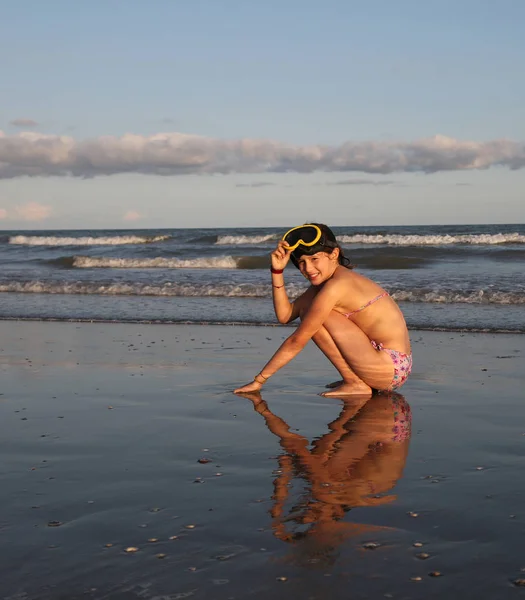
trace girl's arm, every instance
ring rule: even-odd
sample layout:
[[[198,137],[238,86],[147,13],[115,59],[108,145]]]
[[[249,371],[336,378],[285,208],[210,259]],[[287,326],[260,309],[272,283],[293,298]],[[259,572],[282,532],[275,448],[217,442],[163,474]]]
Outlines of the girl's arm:
[[[285,287],[284,276],[282,273],[278,274],[272,272],[272,295],[274,311],[279,323],[284,324],[291,322],[299,316],[299,310],[296,304],[298,301],[290,302]]]
[[[251,383],[235,390],[233,392],[249,393],[258,391],[267,380],[296,356],[306,345],[323,324],[339,299],[341,283],[337,281],[332,280],[325,283],[322,289],[313,300],[310,308],[299,326],[282,344],[277,351]]]
[[[290,302],[286,291],[283,272],[290,259],[290,252],[281,240],[271,255],[271,263],[272,295],[274,311],[279,323],[284,324],[288,323],[296,319],[299,315],[299,309],[297,305],[297,300],[292,303]]]
[[[272,286],[274,310],[279,323],[286,324],[295,321],[300,315],[301,309],[307,298],[311,293],[311,287],[304,292],[292,302],[290,302],[285,288],[283,275],[278,275],[272,274]],[[282,284],[276,286],[273,282],[276,277],[282,278]]]

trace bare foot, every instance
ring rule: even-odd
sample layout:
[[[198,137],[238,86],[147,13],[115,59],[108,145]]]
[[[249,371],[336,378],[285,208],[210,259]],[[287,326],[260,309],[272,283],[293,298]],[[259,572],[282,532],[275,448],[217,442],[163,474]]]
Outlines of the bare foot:
[[[372,397],[372,388],[363,382],[355,384],[345,383],[341,385],[332,389],[331,391],[324,392],[319,395],[324,397],[339,396],[363,396]]]
[[[325,387],[331,389],[336,388],[343,384],[345,382],[342,380],[338,380],[336,381],[335,381],[326,385]]]

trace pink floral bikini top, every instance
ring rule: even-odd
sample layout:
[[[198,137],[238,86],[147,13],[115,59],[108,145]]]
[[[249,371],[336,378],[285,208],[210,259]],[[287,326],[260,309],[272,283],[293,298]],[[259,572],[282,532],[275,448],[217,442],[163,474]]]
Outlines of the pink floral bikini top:
[[[375,302],[386,296],[390,295],[389,294],[388,292],[383,292],[356,310],[348,313],[343,313],[344,316],[348,318],[354,314],[355,314],[363,310]]]

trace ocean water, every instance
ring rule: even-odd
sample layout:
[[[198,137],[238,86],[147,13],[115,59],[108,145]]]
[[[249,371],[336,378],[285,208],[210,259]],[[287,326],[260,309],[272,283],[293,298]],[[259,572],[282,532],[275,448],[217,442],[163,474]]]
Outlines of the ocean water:
[[[286,227],[280,228],[259,228],[104,230],[6,231],[0,235],[0,319],[76,320],[128,322],[167,322],[275,325],[276,321],[272,308],[269,255]],[[525,332],[525,278],[523,274],[525,255],[525,225],[503,224],[393,227],[332,227],[345,252],[359,271],[382,285],[400,305],[411,328],[449,330]],[[306,289],[306,282],[291,263],[284,273],[290,299]]]

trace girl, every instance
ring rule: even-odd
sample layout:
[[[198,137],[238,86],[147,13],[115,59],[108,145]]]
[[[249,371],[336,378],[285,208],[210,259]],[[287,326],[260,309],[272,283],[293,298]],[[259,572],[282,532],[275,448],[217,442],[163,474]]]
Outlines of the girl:
[[[341,375],[342,380],[328,385],[331,390],[323,393],[324,396],[359,395],[371,396],[372,390],[389,391],[398,389],[405,381],[411,371],[412,359],[408,330],[402,312],[386,291],[373,281],[353,270],[331,230],[324,224],[310,223],[292,229],[285,234],[271,255],[271,268],[274,311],[279,322],[285,325],[300,317],[301,323],[280,347],[251,383],[235,390],[235,394],[258,392],[271,376],[294,358],[311,338]],[[286,292],[283,271],[290,259],[310,283],[310,287],[294,301],[290,302]]]

